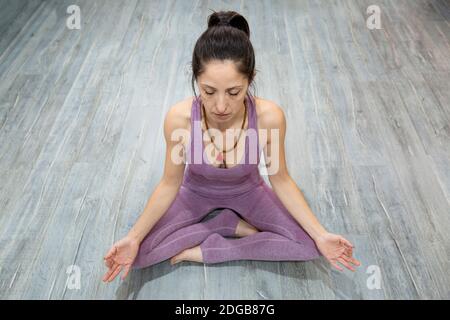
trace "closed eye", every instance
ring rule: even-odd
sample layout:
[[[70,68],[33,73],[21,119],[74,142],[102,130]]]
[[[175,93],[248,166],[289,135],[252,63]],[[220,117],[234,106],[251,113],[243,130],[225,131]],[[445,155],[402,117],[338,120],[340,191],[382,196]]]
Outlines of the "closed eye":
[[[232,96],[236,96],[241,92],[238,92],[234,94],[232,93],[228,93]],[[211,93],[210,93],[206,91],[204,92],[208,95],[213,95],[214,93],[215,92]]]

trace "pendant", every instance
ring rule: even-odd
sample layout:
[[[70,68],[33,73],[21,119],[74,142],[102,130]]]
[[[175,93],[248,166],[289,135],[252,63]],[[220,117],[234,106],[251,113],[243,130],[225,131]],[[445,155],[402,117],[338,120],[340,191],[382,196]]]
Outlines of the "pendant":
[[[221,165],[220,163],[219,168],[227,168],[222,154],[220,151],[218,155],[216,158],[217,161],[220,162],[221,162]]]

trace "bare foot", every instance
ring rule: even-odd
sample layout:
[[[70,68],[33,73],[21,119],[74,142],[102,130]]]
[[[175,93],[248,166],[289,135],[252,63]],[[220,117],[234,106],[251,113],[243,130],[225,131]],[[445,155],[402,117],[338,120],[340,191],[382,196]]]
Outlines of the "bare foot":
[[[186,249],[183,251],[172,257],[170,260],[171,265],[173,265],[179,262],[184,261],[203,262],[203,259],[201,250],[199,245],[194,247]]]
[[[259,232],[259,230],[242,219],[241,218],[236,228],[235,235],[239,237],[243,237]]]

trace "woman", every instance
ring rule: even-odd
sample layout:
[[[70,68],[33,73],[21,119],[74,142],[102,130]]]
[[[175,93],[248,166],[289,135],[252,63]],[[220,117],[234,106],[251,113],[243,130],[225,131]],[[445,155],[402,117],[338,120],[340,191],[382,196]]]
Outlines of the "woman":
[[[272,102],[254,97],[247,92],[255,76],[255,58],[247,22],[244,17],[233,11],[212,13],[208,19],[208,28],[198,39],[194,49],[192,63],[192,86],[195,94],[194,80],[200,88],[200,96],[186,99],[173,106],[167,114],[164,123],[164,133],[167,147],[163,177],[150,198],[144,211],[127,235],[112,246],[104,258],[108,270],[102,280],[109,283],[123,270],[121,278],[125,279],[131,268],[147,267],[168,259],[174,264],[184,260],[208,263],[214,263],[243,259],[275,261],[303,261],[315,259],[323,255],[337,270],[343,270],[338,262],[354,272],[353,265],[361,265],[352,255],[353,244],[341,236],[327,232],[312,213],[299,189],[288,173],[285,161],[284,142],[286,123],[282,109]],[[263,149],[266,163],[270,163],[269,174],[270,188],[261,177],[258,167],[261,149]],[[205,221],[201,220],[215,209],[223,209],[215,217]],[[180,145],[184,161],[179,161]]]

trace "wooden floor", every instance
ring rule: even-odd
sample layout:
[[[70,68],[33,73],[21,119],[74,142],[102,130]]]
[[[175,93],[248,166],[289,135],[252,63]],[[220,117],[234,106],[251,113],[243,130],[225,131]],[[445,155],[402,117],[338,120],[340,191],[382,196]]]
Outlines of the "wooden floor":
[[[379,0],[382,30],[366,28],[367,10],[373,0],[219,1],[0,0],[0,299],[408,299],[450,299],[450,0]],[[257,60],[256,95],[277,102],[287,113],[287,158],[289,170],[324,227],[355,242],[355,256],[363,263],[356,273],[335,271],[324,261],[296,262],[236,261],[211,265],[185,262],[173,267],[166,261],[144,270],[133,271],[125,281],[106,285],[100,280],[105,271],[102,258],[108,247],[130,229],[162,175],[165,144],[162,133],[163,117],[171,105],[191,95],[189,64],[196,39],[203,32],[210,10],[236,9],[248,19]],[[76,3],[81,9],[81,30],[70,30],[66,27],[67,7]],[[80,269],[80,290],[65,284],[77,274],[67,269],[73,264]]]

